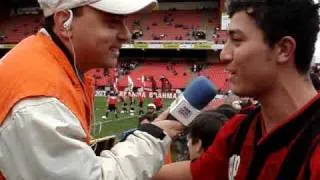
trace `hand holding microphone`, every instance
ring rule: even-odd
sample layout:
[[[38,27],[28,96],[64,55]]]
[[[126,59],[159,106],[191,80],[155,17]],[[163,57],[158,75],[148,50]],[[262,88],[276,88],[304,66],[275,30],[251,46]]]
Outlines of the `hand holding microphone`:
[[[173,139],[175,139],[178,135],[182,133],[184,129],[185,128],[183,124],[182,124],[178,121],[166,120],[169,114],[169,109],[167,109],[167,110],[161,113],[156,120],[151,123],[159,127],[163,130]]]
[[[191,82],[187,87],[183,93],[171,104],[169,113],[170,113],[167,119],[176,120],[177,120],[183,124],[183,125],[187,126],[194,120],[196,116],[198,116],[203,108],[208,105],[211,100],[215,97],[217,93],[216,89],[210,80],[202,76],[200,76]]]
[[[201,109],[208,105],[211,100],[215,97],[217,93],[216,89],[212,83],[206,77],[200,76],[191,82],[182,94],[171,104],[170,108],[165,111],[161,114],[158,117],[153,123],[162,129],[169,134],[169,136],[173,138],[180,134],[184,128],[183,126],[188,126],[195,118],[199,114]],[[170,121],[172,120],[178,120],[176,121]],[[169,119],[169,121],[164,119]]]

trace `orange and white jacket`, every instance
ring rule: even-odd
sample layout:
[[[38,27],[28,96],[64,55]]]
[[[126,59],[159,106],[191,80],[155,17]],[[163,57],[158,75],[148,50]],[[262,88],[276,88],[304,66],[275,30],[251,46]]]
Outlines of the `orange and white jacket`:
[[[96,156],[88,144],[90,139],[90,123],[92,115],[93,91],[90,85],[90,79],[85,78],[83,84],[79,81],[72,67],[64,53],[57,47],[45,30],[41,30],[39,33],[24,40],[0,60],[0,145],[0,170],[6,179],[14,179],[35,180],[42,179],[51,180],[56,179],[79,180],[101,179],[105,180],[120,179],[150,179],[160,168],[171,141],[170,137],[157,138],[146,132],[137,130],[123,142],[119,143],[109,151],[102,151],[101,156]]]

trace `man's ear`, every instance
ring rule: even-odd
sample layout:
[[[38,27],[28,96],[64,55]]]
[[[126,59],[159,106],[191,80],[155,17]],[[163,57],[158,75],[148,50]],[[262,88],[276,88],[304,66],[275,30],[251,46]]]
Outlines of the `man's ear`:
[[[295,52],[296,48],[296,43],[295,39],[294,39],[290,36],[285,36],[278,41],[275,46],[277,55],[277,63],[280,64],[284,64],[288,62],[293,59],[294,59]]]
[[[60,12],[56,12],[53,16],[54,24],[54,28],[53,28],[55,32],[59,37],[64,39],[68,39],[72,37],[71,27],[73,15],[72,13],[71,15],[69,11],[58,11]],[[69,26],[68,27],[65,25],[69,24]],[[70,19],[71,17],[71,21]]]

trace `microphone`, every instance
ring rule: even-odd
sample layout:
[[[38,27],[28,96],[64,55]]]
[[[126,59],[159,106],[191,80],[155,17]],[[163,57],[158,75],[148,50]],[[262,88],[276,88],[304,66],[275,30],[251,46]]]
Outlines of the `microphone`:
[[[200,110],[207,106],[212,99],[216,96],[217,92],[216,88],[215,87],[211,82],[210,80],[203,76],[199,76],[189,84],[182,94],[174,101],[172,103],[169,108],[170,109],[169,113],[170,113],[167,119],[176,120],[180,121],[180,122],[186,126],[188,126],[195,118],[197,116],[200,114]]]

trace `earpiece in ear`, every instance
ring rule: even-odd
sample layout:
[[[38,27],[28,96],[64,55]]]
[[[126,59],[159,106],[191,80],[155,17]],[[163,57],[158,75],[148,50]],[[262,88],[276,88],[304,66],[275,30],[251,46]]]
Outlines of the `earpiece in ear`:
[[[69,14],[69,18],[65,21],[63,25],[64,29],[69,30],[71,29],[71,26],[73,18],[73,12],[70,10],[68,10]]]

